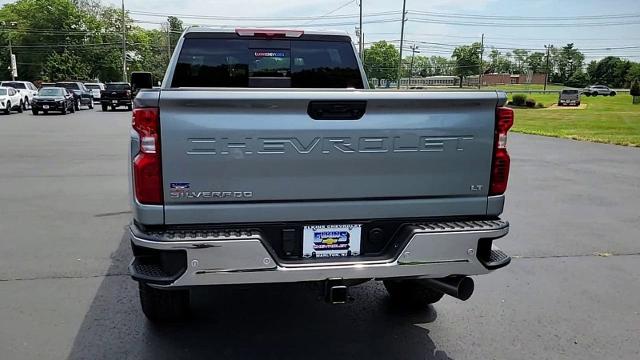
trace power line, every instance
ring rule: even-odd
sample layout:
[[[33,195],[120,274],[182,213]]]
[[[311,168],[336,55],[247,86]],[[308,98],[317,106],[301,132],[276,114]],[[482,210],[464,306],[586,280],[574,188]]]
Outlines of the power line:
[[[321,18],[325,18],[334,13],[338,11],[355,2],[355,0],[350,0],[345,3],[334,9],[322,15],[320,15],[310,20],[306,23],[302,25],[308,25],[315,21],[316,20]]]

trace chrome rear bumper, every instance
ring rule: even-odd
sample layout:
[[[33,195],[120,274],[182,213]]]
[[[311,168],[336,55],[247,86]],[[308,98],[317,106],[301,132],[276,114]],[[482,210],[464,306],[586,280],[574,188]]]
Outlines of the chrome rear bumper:
[[[441,278],[453,275],[479,275],[507,265],[511,259],[492,245],[492,240],[505,236],[510,228],[508,222],[500,220],[486,221],[438,222],[413,224],[407,234],[407,240],[401,251],[396,251],[397,257],[381,260],[367,260],[362,258],[316,261],[309,263],[288,263],[277,258],[264,241],[259,231],[182,231],[150,233],[143,233],[132,224],[129,228],[130,239],[135,247],[165,251],[186,251],[186,266],[169,281],[153,284],[158,287],[185,287],[205,285],[262,283],[317,281],[332,278],[350,279],[420,277]],[[134,279],[153,283],[152,278],[141,275],[135,257],[129,269]]]

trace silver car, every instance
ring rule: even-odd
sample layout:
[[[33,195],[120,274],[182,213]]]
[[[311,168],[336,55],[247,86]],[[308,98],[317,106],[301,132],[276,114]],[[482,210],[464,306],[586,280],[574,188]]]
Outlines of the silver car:
[[[567,106],[565,105],[574,106],[580,106],[580,94],[579,90],[575,89],[563,89],[560,93],[558,101],[558,106]]]
[[[596,96],[600,95],[607,96],[615,96],[616,92],[608,87],[603,85],[593,85],[583,89],[583,94],[587,96]]]

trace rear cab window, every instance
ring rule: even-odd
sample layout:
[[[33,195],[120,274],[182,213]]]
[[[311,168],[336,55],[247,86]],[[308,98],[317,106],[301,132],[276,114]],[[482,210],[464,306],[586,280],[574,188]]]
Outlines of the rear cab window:
[[[63,87],[67,89],[76,90],[81,90],[80,86],[76,83],[56,83],[55,85],[58,87]]]
[[[26,85],[24,83],[16,82],[2,82],[0,85],[2,86],[11,87],[15,89],[26,89]]]
[[[291,39],[264,39],[252,37],[245,38],[241,37],[217,38],[215,33],[205,37],[199,34],[194,38],[185,38],[170,86],[174,88],[187,87],[212,87],[267,88],[271,87],[290,88],[348,88],[363,89],[363,81],[351,42],[347,37],[333,37],[305,39],[304,34],[301,38]]]
[[[108,91],[120,91],[131,90],[131,86],[128,84],[106,84],[105,86],[105,90]]]

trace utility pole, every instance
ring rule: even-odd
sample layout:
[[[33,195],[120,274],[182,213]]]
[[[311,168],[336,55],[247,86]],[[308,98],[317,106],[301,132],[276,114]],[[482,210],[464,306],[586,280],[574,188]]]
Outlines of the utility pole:
[[[404,30],[406,19],[406,0],[403,0],[403,2],[401,28],[400,46],[399,53],[400,56],[399,60],[397,78],[397,89],[400,89],[400,84],[402,65],[403,39],[404,41]]]
[[[171,23],[167,22],[167,48],[168,60],[167,65],[171,60],[171,31],[170,24]]]
[[[484,32],[482,35],[481,41],[480,60],[479,65],[478,84],[478,89],[482,88],[481,87],[481,83],[483,75],[483,62],[484,42]]]
[[[419,48],[419,47],[414,44],[415,45],[410,46],[410,48],[412,51],[412,55],[410,64],[409,81],[409,86],[411,85],[411,81],[413,76],[413,68],[415,53],[420,53]]]
[[[359,53],[361,61],[362,63],[363,61],[363,23],[362,25],[363,17],[363,12],[362,1],[364,0],[360,0],[359,3],[359,31],[360,29],[359,38]]]
[[[123,66],[122,71],[123,81],[126,82],[128,81],[127,72],[126,46],[126,20],[125,5],[124,0],[122,0],[122,25],[121,23],[122,29],[122,56]]]
[[[546,91],[547,87],[548,80],[549,76],[549,64],[550,58],[549,60],[550,54],[550,49],[552,45],[550,43],[549,45],[545,45],[547,51],[546,52],[546,69],[544,87],[544,91]]]
[[[9,35],[8,46],[8,47],[10,55],[10,66],[12,81],[15,81],[15,75],[16,71],[14,66],[15,60],[14,55],[12,51],[12,45],[11,38]]]
[[[11,34],[7,29],[8,47],[8,48],[10,55],[9,65],[9,69],[11,72],[11,77],[14,82],[17,75],[17,65],[15,56],[12,51],[12,47]],[[8,23],[4,21],[3,20],[0,24],[2,27],[13,28],[17,27],[17,22],[10,22]]]

